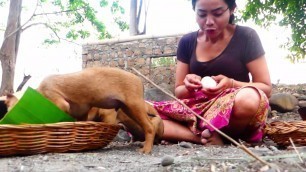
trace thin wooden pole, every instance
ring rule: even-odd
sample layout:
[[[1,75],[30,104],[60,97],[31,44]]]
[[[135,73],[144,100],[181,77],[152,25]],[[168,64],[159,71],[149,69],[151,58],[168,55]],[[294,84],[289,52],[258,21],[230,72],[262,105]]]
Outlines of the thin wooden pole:
[[[220,130],[214,126],[208,121],[199,115],[190,108],[184,103],[180,100],[174,96],[170,94],[163,89],[157,85],[152,81],[137,70],[136,69],[132,67],[132,71],[133,70],[139,75],[145,79],[154,86],[172,98],[177,101],[187,109],[193,113],[194,115],[202,120],[215,130],[217,132],[221,135],[229,140],[235,145],[244,151],[249,155],[259,161],[265,165],[272,167],[269,163],[262,159],[242,144],[239,143],[235,140],[229,136],[224,133]]]

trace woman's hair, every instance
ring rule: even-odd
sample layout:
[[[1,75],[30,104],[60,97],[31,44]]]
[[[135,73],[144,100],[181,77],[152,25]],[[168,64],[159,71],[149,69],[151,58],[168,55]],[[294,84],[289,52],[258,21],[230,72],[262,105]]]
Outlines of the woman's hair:
[[[233,10],[236,6],[236,0],[224,0],[224,1],[228,6],[230,10]],[[234,22],[234,18],[235,18],[233,13],[230,17],[229,22],[231,24],[235,23]],[[195,5],[198,0],[192,0],[192,7],[194,11],[195,9]]]

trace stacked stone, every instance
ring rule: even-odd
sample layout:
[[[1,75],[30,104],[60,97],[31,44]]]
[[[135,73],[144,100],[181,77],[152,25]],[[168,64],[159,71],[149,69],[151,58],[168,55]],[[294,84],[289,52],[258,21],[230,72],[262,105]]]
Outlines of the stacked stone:
[[[162,57],[171,57],[176,56],[176,53],[178,42],[182,36],[182,34],[177,34],[175,35],[153,36],[140,36],[130,37],[126,39],[117,40],[115,39],[102,41],[97,43],[85,44],[82,46],[83,50],[82,54],[83,62],[83,68],[91,67],[96,66],[103,66],[118,67],[127,70],[132,67],[136,68],[138,70],[144,75],[148,77],[155,83],[159,85],[164,83],[168,84],[172,87],[174,87],[174,81],[175,65],[161,66],[152,66],[152,59]],[[145,88],[152,88],[153,86],[144,80]]]

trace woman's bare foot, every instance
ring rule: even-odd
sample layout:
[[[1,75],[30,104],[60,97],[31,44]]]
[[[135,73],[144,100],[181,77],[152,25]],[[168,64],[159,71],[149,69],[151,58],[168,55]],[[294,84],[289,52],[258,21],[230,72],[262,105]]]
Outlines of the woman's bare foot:
[[[165,140],[161,140],[161,143],[159,144],[164,145],[170,145],[170,142]]]
[[[201,143],[205,145],[224,145],[223,141],[220,135],[216,132],[211,132],[207,129],[205,129],[201,134]]]

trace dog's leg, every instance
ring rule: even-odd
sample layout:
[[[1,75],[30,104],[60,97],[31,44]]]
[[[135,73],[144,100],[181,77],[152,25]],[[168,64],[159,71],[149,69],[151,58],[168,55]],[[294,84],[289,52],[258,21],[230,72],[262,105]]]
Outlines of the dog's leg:
[[[87,115],[87,121],[90,121],[101,122],[102,120],[99,114],[98,115],[99,108],[95,107],[94,107],[90,109]]]
[[[146,106],[147,112],[149,117],[152,122],[152,123],[155,128],[155,142],[158,143],[162,138],[164,131],[163,121],[162,120],[158,114],[158,113],[154,107],[148,103],[146,101]]]
[[[135,121],[142,127],[145,134],[145,140],[144,145],[142,149],[140,149],[140,152],[147,154],[150,153],[153,147],[153,144],[155,136],[155,131],[153,125],[149,119],[148,114],[147,116],[146,106],[143,100],[138,100],[131,102],[130,100],[122,109],[127,115]],[[144,103],[139,103],[139,102],[143,102]]]
[[[102,120],[102,122],[104,122],[110,124],[116,124],[117,122],[116,117],[117,119],[117,111],[114,109],[103,109],[99,108],[98,114]]]
[[[133,137],[133,141],[144,141],[145,139],[145,134],[141,126],[135,121],[128,116],[120,109],[118,112],[117,118],[119,122],[123,124],[132,135]],[[147,112],[149,113],[147,114],[149,117],[149,118],[152,123],[156,134],[155,135],[154,143],[159,143],[163,135],[163,123],[160,117],[154,113]]]
[[[69,114],[70,114],[70,107],[69,103],[65,100],[61,98],[61,99],[54,100],[55,105],[56,105],[63,111]]]
[[[60,96],[54,95],[56,94],[52,95],[52,97],[47,95],[47,94],[42,93],[44,96],[52,102],[60,109],[68,114],[72,114],[70,112],[70,105],[65,99]]]

